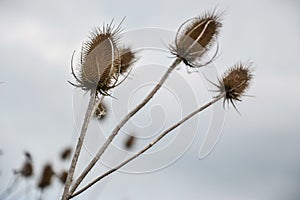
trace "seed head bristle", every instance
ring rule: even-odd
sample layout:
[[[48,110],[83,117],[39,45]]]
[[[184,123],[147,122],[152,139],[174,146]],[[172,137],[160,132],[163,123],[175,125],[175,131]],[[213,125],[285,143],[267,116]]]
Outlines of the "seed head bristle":
[[[51,185],[52,177],[54,174],[54,172],[52,168],[51,164],[46,164],[43,169],[42,174],[40,178],[40,180],[38,184],[38,187],[42,190],[47,187]]]
[[[206,12],[206,13],[198,17],[188,20],[183,24],[182,24],[177,33],[175,40],[175,46],[171,46],[171,53],[182,59],[184,63],[191,67],[196,67],[203,66],[199,62],[202,58],[205,53],[209,50],[216,40],[216,38],[222,25],[220,21],[221,21],[221,14],[217,14],[215,10],[211,12]]]

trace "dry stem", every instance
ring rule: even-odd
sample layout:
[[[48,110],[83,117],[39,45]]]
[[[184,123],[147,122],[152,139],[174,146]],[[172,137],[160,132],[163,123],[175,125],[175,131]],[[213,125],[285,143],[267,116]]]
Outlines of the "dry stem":
[[[218,96],[213,99],[209,102],[204,105],[191,113],[175,124],[169,128],[167,129],[162,133],[153,141],[150,143],[140,151],[131,157],[124,161],[114,168],[108,171],[91,182],[75,193],[70,196],[70,199],[80,194],[95,184],[102,179],[119,169],[131,161],[138,157],[149,149],[157,143],[164,137],[173,130],[182,124],[186,121],[193,117],[193,116],[207,108],[221,99],[225,97],[226,93],[224,92]]]
[[[176,67],[181,61],[181,58],[177,58],[170,67],[169,67],[167,71],[151,92],[148,95],[139,105],[124,117],[122,121],[118,124],[102,146],[98,151],[94,158],[91,161],[81,174],[76,180],[71,190],[70,189],[70,194],[74,193],[77,188],[82,181],[89,172],[94,166],[103,154],[114,138],[118,133],[120,129],[124,126],[129,119],[133,116],[150,101],[150,100],[161,87],[164,83],[170,74]]]
[[[70,167],[68,171],[68,175],[66,181],[62,198],[62,200],[68,200],[70,195],[69,190],[72,183],[72,181],[74,173],[76,166],[81,150],[84,141],[85,135],[86,137],[87,128],[92,116],[95,102],[96,100],[96,90],[94,89],[95,90],[91,90],[90,97],[90,99],[85,116],[81,131],[80,135],[78,139],[76,147],[72,160]]]

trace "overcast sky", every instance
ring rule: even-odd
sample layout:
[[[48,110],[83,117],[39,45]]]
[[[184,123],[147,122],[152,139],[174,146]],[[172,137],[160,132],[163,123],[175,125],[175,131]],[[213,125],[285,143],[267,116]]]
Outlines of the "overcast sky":
[[[75,145],[76,129],[80,124],[88,95],[73,88],[67,81],[73,80],[70,71],[70,61],[73,50],[79,52],[82,42],[86,40],[93,27],[109,23],[113,18],[117,24],[126,16],[122,26],[124,30],[124,42],[136,49],[144,49],[140,54],[141,58],[129,78],[115,93],[117,100],[106,100],[107,105],[114,105],[114,110],[107,113],[112,117],[101,126],[94,120],[90,130],[101,130],[106,137],[115,122],[129,110],[150,87],[149,83],[157,81],[165,69],[172,61],[162,44],[171,42],[178,27],[186,20],[214,8],[225,11],[222,28],[219,39],[220,49],[219,55],[213,66],[218,73],[222,73],[235,62],[252,60],[255,78],[248,93],[256,97],[246,97],[238,106],[241,116],[231,107],[226,112],[225,122],[220,139],[211,153],[205,159],[199,160],[199,150],[209,126],[210,119],[220,118],[222,122],[210,128],[221,129],[225,113],[216,108],[206,111],[183,127],[150,153],[124,169],[127,173],[117,173],[76,199],[108,199],[131,200],[170,199],[175,200],[188,199],[225,200],[229,199],[258,200],[300,200],[300,134],[299,129],[300,107],[298,103],[300,96],[300,62],[299,58],[300,46],[300,4],[297,0],[209,1],[200,0],[170,1],[81,1],[33,1],[0,0],[0,82],[4,81],[0,86],[0,148],[2,152],[0,156],[0,192],[6,188],[12,178],[12,170],[22,165],[24,149],[31,152],[34,160],[35,168],[35,179],[28,183],[35,187],[41,166],[47,162],[52,162],[57,171],[68,166],[59,162],[58,154],[66,146]],[[181,66],[168,81],[165,88],[142,113],[126,126],[124,133],[133,132],[141,139],[135,147],[136,151],[155,136],[163,127],[167,127],[210,98],[204,81],[199,74],[187,75],[185,66]],[[114,146],[104,158],[104,164],[115,164],[128,154],[122,150],[122,142],[126,133],[114,142]],[[90,158],[90,154],[97,150],[103,136],[89,131],[89,138],[86,142],[88,148],[82,153],[80,169]],[[55,185],[44,193],[44,199],[58,199],[62,187],[55,181]],[[10,199],[36,199],[36,193],[32,192],[25,198],[22,183],[19,190],[14,192]],[[106,168],[99,165],[89,178],[90,179]],[[78,65],[78,53],[75,60]],[[151,173],[142,172],[156,171]]]

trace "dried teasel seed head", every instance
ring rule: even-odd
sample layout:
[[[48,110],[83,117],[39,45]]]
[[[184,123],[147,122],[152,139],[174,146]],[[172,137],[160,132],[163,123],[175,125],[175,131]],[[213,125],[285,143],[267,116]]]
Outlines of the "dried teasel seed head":
[[[222,13],[218,15],[214,9],[214,11],[205,13],[205,14],[195,18],[188,20],[183,24],[182,24],[177,32],[175,40],[175,45],[170,47],[171,53],[178,57],[182,59],[185,64],[191,67],[200,67],[205,65],[212,61],[217,53],[217,49],[215,54],[211,60],[204,64],[199,63],[203,57],[212,46],[216,40],[216,38],[222,25],[220,21]]]
[[[125,142],[125,145],[126,149],[130,149],[134,146],[136,139],[136,137],[132,135],[128,136],[128,137]]]
[[[136,52],[135,52],[128,47],[120,49],[121,64],[120,73],[123,74],[127,72],[128,70],[137,60]]]
[[[72,74],[79,84],[71,84],[86,90],[96,89],[102,94],[106,95],[109,89],[113,88],[117,78],[121,64],[121,61],[119,53],[118,46],[119,34],[121,30],[120,26],[122,22],[116,27],[112,25],[113,21],[109,24],[108,24],[102,28],[96,28],[91,34],[88,41],[84,43],[81,53],[81,60],[79,72],[79,76],[77,78],[72,67]]]
[[[99,104],[95,111],[95,114],[98,119],[102,119],[106,114],[106,108],[102,102],[100,103]]]
[[[64,184],[65,184],[68,174],[68,172],[66,171],[62,171],[59,176],[60,177],[58,177],[61,183]]]
[[[219,89],[220,93],[226,92],[226,95],[224,99],[224,103],[226,101],[232,103],[232,104],[237,111],[234,101],[241,101],[241,97],[245,95],[245,93],[249,87],[250,83],[253,78],[252,70],[250,68],[252,63],[248,64],[239,63],[228,69],[219,81],[219,85],[217,86]]]
[[[42,190],[47,187],[51,185],[52,177],[54,174],[54,170],[53,172],[52,165],[50,164],[46,164],[43,169],[42,174],[40,178],[40,180],[38,184],[38,188],[42,189]]]
[[[62,160],[66,160],[69,159],[72,152],[72,149],[69,147],[66,148],[61,152],[60,157]]]
[[[14,170],[14,174],[20,174],[22,177],[27,178],[31,177],[33,174],[33,169],[32,158],[29,152],[24,152],[24,154],[26,159],[21,169],[22,170]]]
[[[20,173],[23,177],[28,178],[32,176],[33,174],[33,166],[31,161],[26,161],[23,166],[20,172]]]

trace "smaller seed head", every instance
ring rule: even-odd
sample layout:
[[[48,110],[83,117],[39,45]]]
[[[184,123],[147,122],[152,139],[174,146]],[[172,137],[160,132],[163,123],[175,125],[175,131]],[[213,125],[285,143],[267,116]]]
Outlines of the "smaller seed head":
[[[130,149],[134,146],[136,139],[136,137],[132,135],[128,136],[125,142],[125,145],[126,149]]]
[[[231,68],[223,75],[222,82],[224,90],[226,93],[226,99],[232,100],[236,100],[241,101],[241,99],[240,99],[244,94],[248,88],[253,76],[249,68],[245,65],[241,63],[240,63],[238,64],[237,64]]]
[[[171,46],[171,53],[182,59],[184,63],[189,66],[194,67],[201,66],[199,63],[205,53],[209,50],[216,40],[216,38],[222,25],[220,21],[221,15],[214,12],[208,12],[196,18],[191,19],[182,24],[177,33],[175,40],[175,46]]]
[[[69,147],[65,148],[61,153],[60,158],[63,160],[67,160],[70,156],[72,152],[72,149]]]
[[[136,54],[137,53],[133,51],[128,47],[124,48],[123,47],[120,51],[121,63],[120,73],[122,74],[126,73],[131,66],[135,63],[137,59]]]
[[[54,170],[53,172],[52,165],[50,164],[46,164],[43,169],[42,174],[40,178],[40,180],[38,184],[38,187],[41,189],[43,189],[51,185],[52,177],[54,174]]]

